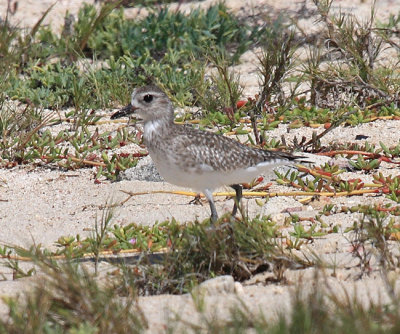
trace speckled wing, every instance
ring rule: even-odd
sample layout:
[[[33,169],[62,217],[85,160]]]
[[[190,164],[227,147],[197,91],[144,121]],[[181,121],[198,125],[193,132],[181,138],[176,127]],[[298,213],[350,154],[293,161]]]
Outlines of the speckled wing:
[[[241,169],[259,165],[260,164],[269,164],[283,163],[295,160],[299,158],[289,153],[274,151],[268,151],[249,147],[229,138],[209,132],[197,130],[187,126],[180,126],[181,131],[177,130],[171,144],[174,152],[179,152],[179,158],[185,161],[176,161],[175,163],[187,168],[201,172],[208,171],[217,171],[230,172],[240,168]]]

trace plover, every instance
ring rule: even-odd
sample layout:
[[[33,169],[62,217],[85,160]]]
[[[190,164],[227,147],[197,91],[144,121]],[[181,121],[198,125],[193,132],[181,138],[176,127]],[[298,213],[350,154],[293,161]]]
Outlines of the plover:
[[[237,192],[232,214],[235,215],[242,196],[242,188],[241,183],[249,182],[261,174],[267,172],[271,172],[274,167],[294,162],[302,157],[279,151],[271,151],[248,147],[230,138],[210,132],[198,130],[186,125],[179,125],[174,123],[174,109],[172,103],[166,94],[157,86],[150,85],[138,88],[133,91],[130,104],[112,115],[111,120],[132,114],[138,115],[144,122],[144,140],[149,153],[159,172],[166,181],[179,186],[188,187],[204,194],[208,200],[211,211],[211,221],[215,222],[218,217],[212,194],[213,190],[221,186],[229,185]]]

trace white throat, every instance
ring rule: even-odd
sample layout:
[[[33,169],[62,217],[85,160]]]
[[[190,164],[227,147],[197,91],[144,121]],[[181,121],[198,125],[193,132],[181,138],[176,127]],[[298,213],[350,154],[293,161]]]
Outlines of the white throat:
[[[147,142],[151,141],[154,136],[159,135],[160,135],[162,125],[162,121],[161,121],[158,119],[154,120],[153,120],[145,122],[144,127],[144,135]]]

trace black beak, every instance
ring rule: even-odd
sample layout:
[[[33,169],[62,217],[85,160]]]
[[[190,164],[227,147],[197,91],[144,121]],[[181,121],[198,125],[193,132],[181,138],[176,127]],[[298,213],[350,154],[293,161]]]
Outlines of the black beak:
[[[123,108],[115,113],[109,118],[112,119],[117,119],[122,117],[127,116],[133,113],[137,109],[130,104],[129,104]]]

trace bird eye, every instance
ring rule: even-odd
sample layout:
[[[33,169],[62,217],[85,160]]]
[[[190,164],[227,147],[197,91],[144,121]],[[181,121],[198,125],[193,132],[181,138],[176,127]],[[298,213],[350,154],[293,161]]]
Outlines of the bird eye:
[[[146,95],[145,95],[143,99],[146,103],[150,103],[153,99],[153,95],[148,94]]]

